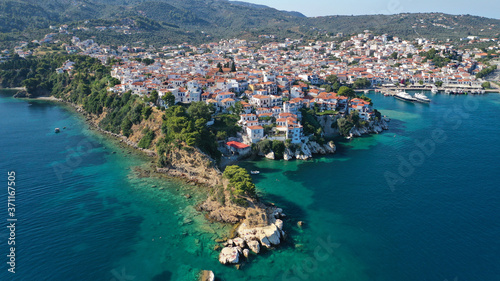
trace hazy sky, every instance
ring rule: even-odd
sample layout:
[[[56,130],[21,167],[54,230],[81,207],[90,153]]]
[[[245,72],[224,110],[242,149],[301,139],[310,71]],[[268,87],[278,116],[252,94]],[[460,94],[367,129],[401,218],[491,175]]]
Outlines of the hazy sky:
[[[477,0],[473,1],[455,0],[345,0],[341,1],[337,0],[241,0],[247,2],[266,5],[281,10],[298,11],[308,16],[343,15],[378,14],[395,14],[403,12],[441,12],[451,14],[468,14],[500,19],[500,0]]]

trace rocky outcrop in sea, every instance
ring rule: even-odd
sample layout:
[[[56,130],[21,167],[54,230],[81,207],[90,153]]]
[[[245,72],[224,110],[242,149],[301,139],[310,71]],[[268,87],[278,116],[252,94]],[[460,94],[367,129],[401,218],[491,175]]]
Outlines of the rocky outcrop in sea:
[[[313,157],[314,154],[326,155],[327,154],[332,154],[336,152],[336,147],[333,141],[328,142],[322,145],[314,141],[308,141],[308,142],[300,144],[297,146],[291,146],[286,148],[283,155],[283,159],[287,161],[294,159],[303,160],[307,160]]]
[[[248,259],[251,251],[254,254],[259,254],[261,251],[261,247],[270,248],[277,246],[285,239],[286,235],[283,229],[283,221],[280,219],[284,217],[282,209],[274,207],[266,209],[263,213],[262,210],[249,210],[249,215],[247,212],[247,218],[236,228],[236,237],[228,240],[222,245],[224,246],[219,255],[219,262],[222,264],[238,264],[244,259]]]
[[[377,134],[382,132],[384,130],[388,130],[389,128],[387,122],[383,119],[379,121],[370,121],[367,126],[359,128],[355,126],[351,129],[349,133],[349,137],[359,137],[363,135],[375,133]]]

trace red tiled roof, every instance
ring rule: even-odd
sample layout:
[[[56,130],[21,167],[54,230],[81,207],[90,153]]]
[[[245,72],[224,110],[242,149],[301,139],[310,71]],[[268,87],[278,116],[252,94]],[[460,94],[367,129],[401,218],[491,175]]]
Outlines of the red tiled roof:
[[[249,126],[248,128],[251,130],[263,129],[263,127],[261,126]]]
[[[238,142],[234,141],[229,141],[231,142],[227,142],[226,145],[227,145],[234,148],[239,149],[244,149],[250,147],[250,146],[243,143]]]

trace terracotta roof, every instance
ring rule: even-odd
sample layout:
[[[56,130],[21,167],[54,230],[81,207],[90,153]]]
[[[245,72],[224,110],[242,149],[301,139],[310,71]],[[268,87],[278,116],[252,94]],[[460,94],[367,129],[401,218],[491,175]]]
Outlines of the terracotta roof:
[[[263,129],[263,127],[261,126],[249,126],[248,128],[251,130]]]
[[[244,149],[250,147],[250,146],[243,143],[238,142],[234,141],[229,141],[231,142],[227,142],[226,145],[227,145],[234,148],[239,149]]]

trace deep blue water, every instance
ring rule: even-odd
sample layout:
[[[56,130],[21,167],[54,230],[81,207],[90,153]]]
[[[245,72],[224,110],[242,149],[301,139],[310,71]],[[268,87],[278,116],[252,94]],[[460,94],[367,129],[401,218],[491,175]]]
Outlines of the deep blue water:
[[[198,269],[211,269],[222,280],[500,280],[500,181],[498,177],[500,168],[500,127],[499,123],[500,95],[470,96],[429,95],[434,101],[428,105],[407,103],[377,94],[370,95],[378,109],[391,117],[390,130],[381,134],[347,141],[338,140],[338,154],[309,161],[258,161],[241,163],[247,168],[260,170],[261,174],[254,177],[258,188],[265,198],[284,208],[288,216],[284,226],[290,237],[283,247],[252,259],[239,270],[218,264],[213,240],[226,231],[221,225],[207,223],[192,207],[196,199],[188,200],[182,195],[197,192],[176,182],[137,178],[132,167],[146,165],[151,160],[129,154],[127,150],[89,130],[74,112],[52,102],[31,102],[13,99],[4,93],[0,98],[0,181],[4,187],[0,192],[0,221],[6,224],[7,171],[15,170],[17,188],[16,275],[7,272],[7,231],[3,227],[0,233],[1,280],[115,280],[120,281],[157,280],[193,280]],[[415,144],[415,140],[435,144],[427,155]],[[412,169],[399,171],[402,159],[415,162]],[[305,221],[305,228],[296,227],[297,220]],[[390,174],[396,181],[391,185],[385,177]],[[53,133],[56,126],[63,130],[60,134]],[[319,260],[315,253],[318,249],[323,255]]]

